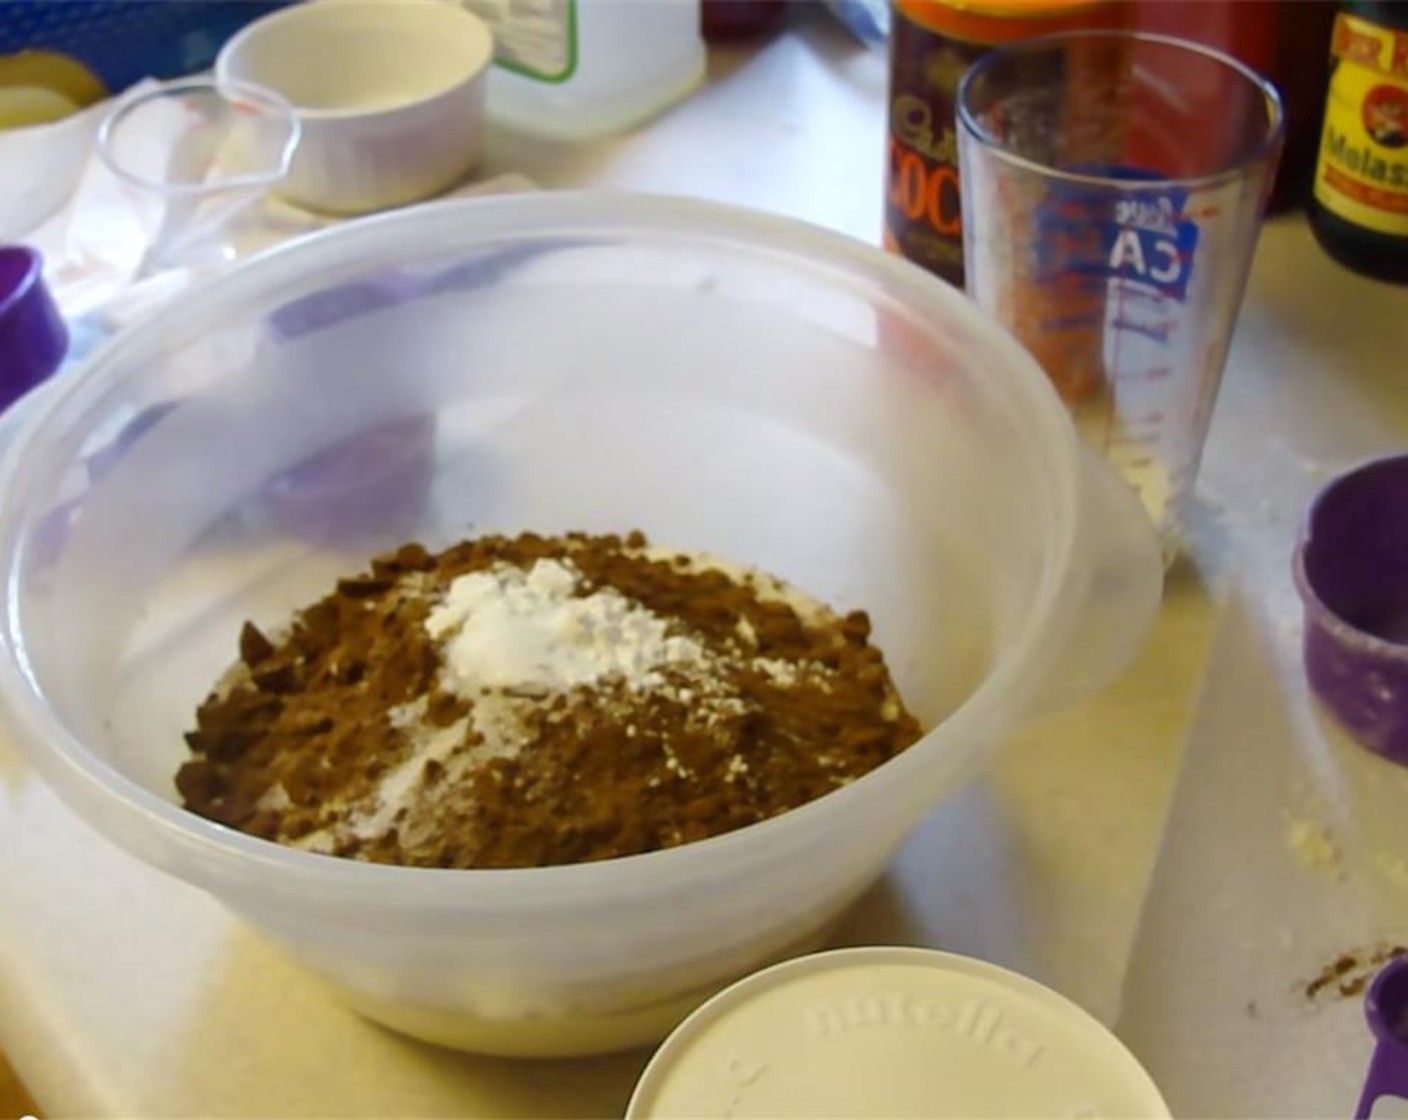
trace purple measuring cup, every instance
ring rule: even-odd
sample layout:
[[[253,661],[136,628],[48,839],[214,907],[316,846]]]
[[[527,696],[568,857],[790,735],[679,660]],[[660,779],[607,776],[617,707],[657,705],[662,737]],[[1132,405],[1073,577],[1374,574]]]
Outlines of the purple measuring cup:
[[[1370,985],[1365,1000],[1365,1015],[1376,1042],[1362,1094],[1355,1113],[1355,1120],[1368,1120],[1375,1104],[1382,1097],[1408,1098],[1408,957],[1398,957],[1383,967]]]
[[[43,264],[40,254],[26,245],[0,246],[0,410],[5,409],[54,372],[62,361],[68,345],[68,332],[43,279]]]
[[[1313,691],[1346,731],[1362,746],[1408,766],[1408,454],[1374,460],[1336,478],[1311,503],[1294,563],[1294,580],[1305,608],[1304,657],[1306,673]]]

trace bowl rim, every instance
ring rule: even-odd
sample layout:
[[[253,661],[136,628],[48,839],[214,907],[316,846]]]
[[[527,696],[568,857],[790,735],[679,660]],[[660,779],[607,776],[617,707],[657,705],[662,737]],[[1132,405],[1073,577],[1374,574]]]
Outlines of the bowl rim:
[[[453,81],[421,92],[409,100],[381,107],[305,107],[280,94],[291,106],[298,120],[308,123],[345,121],[377,122],[444,100],[479,81],[494,62],[494,40],[492,31],[482,18],[464,4],[437,0],[305,0],[275,10],[247,24],[226,41],[217,54],[213,72],[220,82],[234,82],[274,89],[267,81],[233,74],[238,55],[255,39],[284,23],[315,21],[324,18],[324,12],[339,6],[378,7],[393,12],[417,9],[433,13],[448,26],[455,24],[469,30],[474,39],[475,54],[472,65]]]
[[[1080,444],[1055,390],[1032,356],[990,316],[953,288],[908,262],[834,230],[734,205],[669,195],[587,190],[451,200],[366,218],[271,249],[200,283],[187,297],[152,313],[90,355],[49,393],[0,460],[0,490],[20,493],[46,442],[86,419],[109,387],[143,375],[142,353],[159,347],[171,316],[187,338],[217,314],[367,259],[390,271],[405,257],[422,260],[428,245],[445,254],[510,239],[646,233],[781,260],[899,302],[912,314],[933,310],[968,327],[1013,374],[1003,379],[1011,406],[1040,428],[1063,469],[1050,471],[1052,504],[1064,505],[1029,611],[1005,655],[944,720],[908,749],[856,781],[777,817],[700,841],[611,860],[537,868],[456,870],[382,865],[303,852],[245,834],[199,817],[127,776],[80,740],[50,711],[25,651],[24,630],[18,615],[19,543],[27,522],[20,502],[0,503],[0,697],[22,753],[87,820],[86,806],[102,804],[105,813],[93,826],[140,858],[217,893],[234,883],[257,883],[261,892],[304,901],[314,897],[367,909],[460,910],[485,906],[535,911],[583,900],[638,896],[646,876],[675,886],[693,877],[714,879],[731,854],[743,860],[760,838],[769,837],[776,847],[795,852],[807,843],[814,818],[866,797],[881,774],[921,782],[925,741],[969,736],[986,743],[993,729],[1017,722],[1009,685],[1025,678],[1034,689],[1077,606],[1061,593],[1071,581],[1082,509]],[[528,893],[525,880],[545,889]]]

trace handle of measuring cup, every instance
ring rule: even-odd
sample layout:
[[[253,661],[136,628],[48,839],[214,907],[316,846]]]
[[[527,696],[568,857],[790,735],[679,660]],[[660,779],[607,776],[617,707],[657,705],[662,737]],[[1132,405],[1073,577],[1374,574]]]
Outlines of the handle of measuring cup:
[[[1369,1120],[1377,1101],[1382,1098],[1408,1100],[1408,1056],[1404,1053],[1402,1044],[1391,1040],[1380,1042],[1373,1053],[1360,1099],[1355,1112],[1355,1120]]]
[[[1403,1020],[1408,1009],[1408,956],[1400,956],[1386,963],[1375,977],[1366,993],[1364,1008],[1366,1020],[1376,1040],[1362,1093],[1355,1114],[1355,1120],[1368,1120],[1378,1099],[1387,1097],[1408,1100],[1408,1024]]]
[[[1074,607],[1054,660],[1032,708],[1034,714],[1048,713],[1070,705],[1110,683],[1133,658],[1152,625],[1162,598],[1164,566],[1157,535],[1136,494],[1105,461],[1088,449],[1081,448],[1082,499],[1076,541]]]

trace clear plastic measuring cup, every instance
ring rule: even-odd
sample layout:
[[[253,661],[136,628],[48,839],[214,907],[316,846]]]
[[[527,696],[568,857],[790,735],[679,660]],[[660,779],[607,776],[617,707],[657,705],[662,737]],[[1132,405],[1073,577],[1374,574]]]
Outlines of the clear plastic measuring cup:
[[[1274,86],[1228,55],[1176,39],[1116,31],[1048,36],[996,50],[976,63],[959,86],[958,103],[965,259],[969,295],[1000,319],[1037,358],[1071,408],[1079,429],[1133,484],[1161,532],[1167,557],[1177,549],[1184,502],[1192,487],[1282,138],[1282,110]]]
[[[219,235],[238,212],[258,200],[287,174],[301,134],[296,112],[281,96],[256,85],[196,77],[139,93],[119,104],[100,126],[97,149],[105,164],[127,187],[149,242],[136,276],[140,278],[168,268],[231,257]]]

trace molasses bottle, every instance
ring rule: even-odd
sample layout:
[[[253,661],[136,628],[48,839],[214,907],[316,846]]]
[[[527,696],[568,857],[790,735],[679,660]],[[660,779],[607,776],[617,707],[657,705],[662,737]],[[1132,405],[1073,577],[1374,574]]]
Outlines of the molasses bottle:
[[[1408,284],[1408,0],[1354,0],[1341,4],[1332,35],[1328,89],[1310,210],[1311,225],[1318,242],[1332,257],[1356,271],[1384,280]]]

